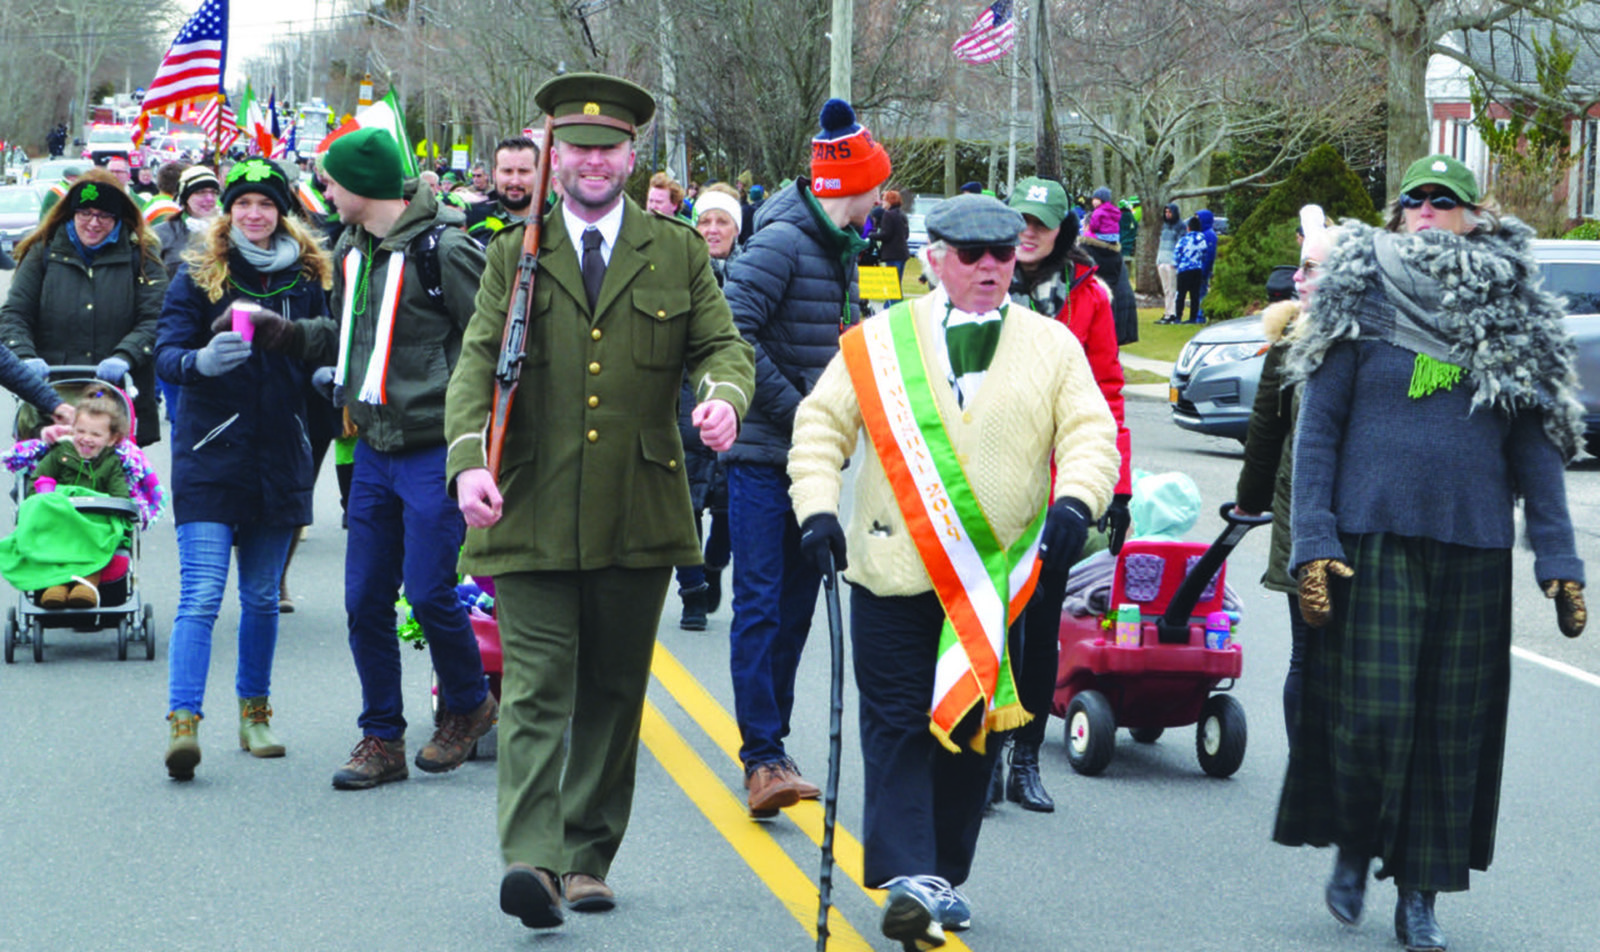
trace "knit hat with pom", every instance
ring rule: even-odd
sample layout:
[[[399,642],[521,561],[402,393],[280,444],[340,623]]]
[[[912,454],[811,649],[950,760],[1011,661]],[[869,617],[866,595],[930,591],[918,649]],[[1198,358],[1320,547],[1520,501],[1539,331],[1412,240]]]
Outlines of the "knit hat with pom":
[[[892,164],[886,151],[873,138],[868,130],[859,124],[850,104],[840,99],[829,99],[820,114],[821,133],[812,139],[811,184],[813,194],[820,198],[851,196],[867,192],[884,184],[892,173]]]

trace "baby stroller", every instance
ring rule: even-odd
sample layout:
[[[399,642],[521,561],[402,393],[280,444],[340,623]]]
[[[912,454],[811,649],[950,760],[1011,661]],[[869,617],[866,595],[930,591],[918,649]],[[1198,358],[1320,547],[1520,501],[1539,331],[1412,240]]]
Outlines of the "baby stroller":
[[[142,530],[158,517],[164,505],[164,491],[132,439],[134,416],[128,393],[94,379],[94,366],[60,366],[47,369],[47,379],[66,402],[73,402],[87,386],[103,386],[121,397],[130,418],[129,436],[115,449],[129,482],[130,499],[96,496],[73,496],[70,507],[82,516],[110,518],[124,524],[129,563],[125,576],[99,585],[99,604],[86,608],[45,608],[38,603],[39,591],[21,592],[16,606],[8,609],[4,630],[4,662],[13,664],[18,646],[31,646],[34,662],[43,662],[46,629],[71,628],[82,633],[115,629],[118,660],[128,660],[129,644],[143,644],[145,660],[153,660],[155,653],[155,628],[153,608],[143,602],[138,582]],[[14,432],[20,441],[3,458],[4,465],[16,475],[14,495],[19,507],[33,493],[31,471],[49,447],[38,439],[38,421],[30,414],[19,413]]]
[[[1227,691],[1242,671],[1242,651],[1237,644],[1207,647],[1206,616],[1224,610],[1225,559],[1252,527],[1270,523],[1270,515],[1240,516],[1229,502],[1220,510],[1227,526],[1212,544],[1157,540],[1129,540],[1116,558],[1107,610],[1099,614],[1063,613],[1060,629],[1059,669],[1052,711],[1065,719],[1068,761],[1078,773],[1091,777],[1102,772],[1114,757],[1116,728],[1128,727],[1136,741],[1153,744],[1167,728],[1197,724],[1196,753],[1206,775],[1230,777],[1242,763],[1248,733],[1243,708]],[[1123,604],[1138,605],[1139,619],[1131,640],[1114,635],[1116,610]]]

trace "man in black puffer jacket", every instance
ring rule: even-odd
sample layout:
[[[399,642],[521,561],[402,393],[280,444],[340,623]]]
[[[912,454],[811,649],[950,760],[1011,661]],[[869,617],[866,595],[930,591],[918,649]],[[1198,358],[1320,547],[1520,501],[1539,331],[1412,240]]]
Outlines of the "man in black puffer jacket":
[[[795,675],[816,602],[821,577],[800,552],[801,531],[791,507],[787,469],[795,409],[837,351],[840,332],[857,319],[857,256],[867,245],[858,232],[892,171],[889,157],[842,100],[829,100],[821,112],[822,132],[814,138],[810,181],[800,180],[764,202],[742,255],[731,264],[724,289],[738,329],[756,350],[756,386],[736,444],[723,455],[728,475],[730,529],[733,541],[731,666],[750,814],[767,818],[802,798],[818,796],[818,787],[804,780],[783,747],[793,703]]]

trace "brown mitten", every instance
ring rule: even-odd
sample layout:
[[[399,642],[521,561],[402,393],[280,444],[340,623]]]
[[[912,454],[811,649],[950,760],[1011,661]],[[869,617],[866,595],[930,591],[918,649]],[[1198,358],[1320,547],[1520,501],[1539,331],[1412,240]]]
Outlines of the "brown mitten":
[[[1300,611],[1305,621],[1314,628],[1326,627],[1332,610],[1329,583],[1329,574],[1348,579],[1355,573],[1349,565],[1339,559],[1315,559],[1300,567],[1298,578]]]
[[[1550,580],[1544,584],[1543,590],[1546,597],[1555,600],[1559,628],[1564,635],[1570,638],[1576,638],[1582,633],[1586,625],[1587,616],[1582,583],[1568,580]]]

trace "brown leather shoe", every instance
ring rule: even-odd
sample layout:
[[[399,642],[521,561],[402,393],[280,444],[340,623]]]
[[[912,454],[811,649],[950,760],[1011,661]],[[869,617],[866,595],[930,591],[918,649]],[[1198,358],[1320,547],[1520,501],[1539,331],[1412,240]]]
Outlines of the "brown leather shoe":
[[[805,800],[811,800],[820,799],[821,791],[817,785],[803,778],[796,763],[791,759],[786,758],[783,764],[783,769],[788,779],[794,784],[800,799]]]
[[[552,928],[563,924],[564,918],[560,896],[553,874],[543,869],[522,863],[512,863],[507,868],[502,879],[500,891],[500,905],[505,914],[518,917],[527,928]]]
[[[781,762],[773,762],[754,766],[747,772],[746,783],[749,792],[747,801],[751,816],[757,818],[769,818],[777,815],[779,810],[796,804],[800,799],[799,789]]]
[[[586,873],[570,872],[563,877],[564,890],[568,907],[574,911],[587,913],[608,911],[615,907],[615,892],[600,878]]]
[[[479,738],[483,737],[497,723],[498,705],[492,692],[472,711],[460,714],[447,711],[441,713],[435,733],[428,743],[417,753],[414,762],[419,769],[431,773],[447,772],[461,765],[473,750]]]

